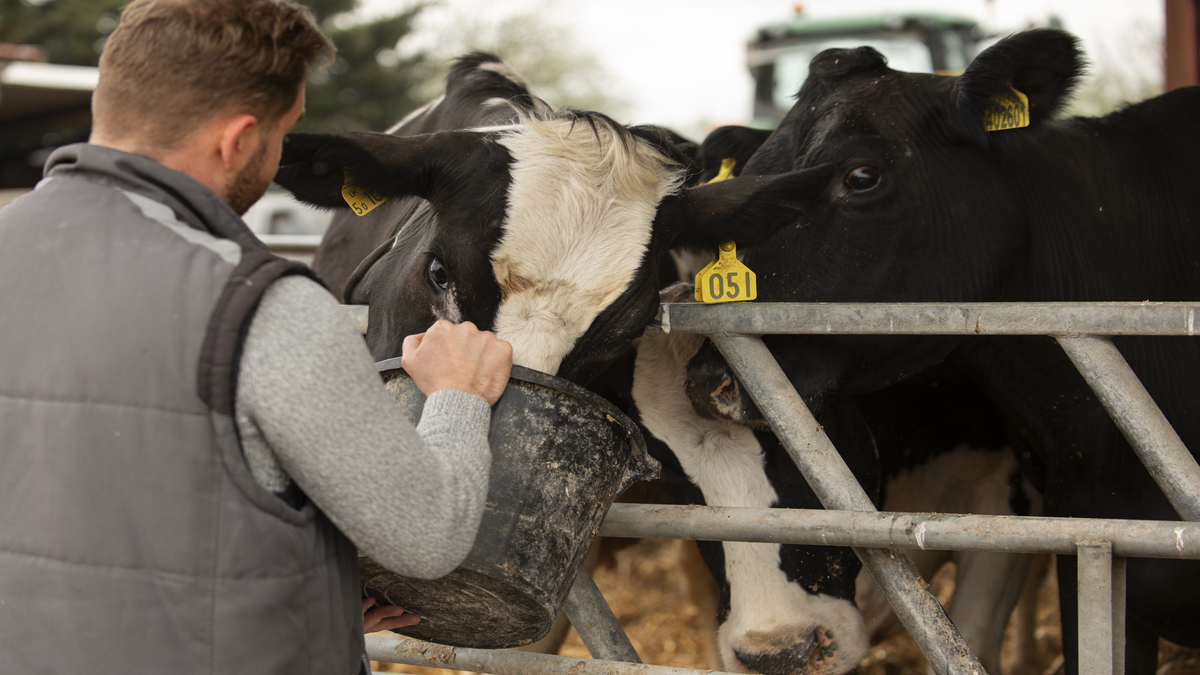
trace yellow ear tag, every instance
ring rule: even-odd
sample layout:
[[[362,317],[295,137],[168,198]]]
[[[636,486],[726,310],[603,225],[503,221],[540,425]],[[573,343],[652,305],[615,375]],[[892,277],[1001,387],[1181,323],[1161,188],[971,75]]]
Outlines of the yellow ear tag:
[[[345,181],[342,190],[342,195],[345,201],[358,216],[363,216],[387,200],[387,198],[359,187],[352,184],[352,179],[349,173],[345,173]]]
[[[719,182],[733,177],[733,169],[736,164],[736,159],[732,158],[726,158],[722,160],[721,167],[718,173],[715,177],[704,183],[704,185],[711,183]]]
[[[757,296],[756,277],[754,273],[737,259],[735,243],[731,241],[720,245],[718,258],[709,264],[698,273],[695,279],[695,300],[706,303],[713,303],[754,300]]]
[[[700,302],[711,303],[754,300],[757,296],[756,277],[752,271],[737,259],[735,243],[731,241],[721,244],[718,258],[703,268],[695,277],[694,292],[695,299]],[[734,158],[724,158],[718,175],[704,184],[719,182],[733,177],[733,169],[737,162]]]
[[[991,104],[984,117],[986,131],[997,131],[1025,127],[1029,125],[1029,109],[1027,96],[1009,85],[1009,91],[999,93],[991,97]]]

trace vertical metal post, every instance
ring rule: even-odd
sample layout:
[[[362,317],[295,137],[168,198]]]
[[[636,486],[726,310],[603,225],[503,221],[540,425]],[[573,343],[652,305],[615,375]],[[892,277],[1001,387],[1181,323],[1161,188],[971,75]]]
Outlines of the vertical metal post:
[[[1079,672],[1100,675],[1123,673],[1124,653],[1124,560],[1114,566],[1111,542],[1085,542],[1078,545],[1078,654]],[[1116,581],[1115,566],[1120,568],[1120,583]]]
[[[1112,556],[1112,614],[1113,636],[1113,671],[1115,675],[1124,675],[1126,636],[1126,557]]]
[[[1058,335],[1057,340],[1088,383],[1183,520],[1200,521],[1200,466],[1110,339],[1099,336],[1067,337]]]
[[[816,494],[826,508],[875,512],[875,507],[760,338],[746,335],[715,334],[709,336],[762,412]],[[982,675],[985,671],[945,613],[937,599],[921,584],[921,579],[910,559],[901,550],[854,548],[890,602],[896,614],[926,657],[929,664],[937,674]]]
[[[580,570],[565,602],[564,610],[593,659],[641,663],[640,658],[585,566]]]

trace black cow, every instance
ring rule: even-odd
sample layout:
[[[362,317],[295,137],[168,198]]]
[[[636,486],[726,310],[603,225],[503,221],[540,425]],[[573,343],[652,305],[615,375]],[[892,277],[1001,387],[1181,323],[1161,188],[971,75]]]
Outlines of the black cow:
[[[759,275],[759,300],[785,302],[1195,301],[1200,295],[1200,194],[1194,187],[1200,168],[1200,87],[1183,88],[1099,118],[1056,119],[1084,66],[1075,38],[1062,31],[1042,29],[1015,34],[981,53],[959,78],[889,70],[883,57],[871,48],[829,50],[818,55],[789,115],[744,165],[742,179],[831,164],[838,168],[820,196],[804,202],[802,219],[746,252],[743,261]],[[1176,513],[1058,345],[1050,337],[768,336],[765,340],[802,397],[838,392],[851,397],[871,396],[937,367],[963,375],[1000,413],[1023,473],[1042,491],[1047,516],[1178,520]],[[1200,647],[1200,562],[1133,558],[1128,565],[1126,672],[1154,673],[1158,635],[1185,646]],[[1192,338],[1128,338],[1114,341],[1193,454],[1200,445],[1200,345]],[[1058,566],[1067,671],[1076,672],[1075,559],[1063,557]],[[988,132],[984,120],[996,97],[1010,97],[1012,88],[1028,97],[1029,126]],[[691,362],[687,376],[701,382],[723,382],[717,357],[707,352]]]
[[[469,321],[513,344],[514,363],[585,383],[625,351],[654,315],[658,302],[658,264],[668,247],[716,248],[723,239],[752,244],[795,218],[797,201],[822,189],[829,176],[828,166],[752,180],[688,188],[695,146],[659,127],[621,125],[600,114],[552,108],[531,94],[523,80],[495,56],[477,53],[458,59],[448,76],[446,94],[385,133],[289,134],[276,180],[305,202],[339,210],[314,260],[314,270],[349,303],[369,305],[368,345],[377,360],[398,356],[405,336],[423,331],[436,320]],[[347,183],[387,201],[362,216],[354,215],[342,193]]]

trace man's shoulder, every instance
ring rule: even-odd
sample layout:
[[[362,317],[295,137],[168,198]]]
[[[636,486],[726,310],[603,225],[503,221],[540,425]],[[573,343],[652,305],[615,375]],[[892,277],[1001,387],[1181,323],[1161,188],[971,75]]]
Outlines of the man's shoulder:
[[[68,216],[77,214],[81,217],[95,217],[108,208],[125,208],[118,205],[122,199],[119,193],[110,188],[85,181],[54,177],[41,180],[33,190],[15,199],[0,209],[0,222],[6,223],[35,224],[47,215]]]

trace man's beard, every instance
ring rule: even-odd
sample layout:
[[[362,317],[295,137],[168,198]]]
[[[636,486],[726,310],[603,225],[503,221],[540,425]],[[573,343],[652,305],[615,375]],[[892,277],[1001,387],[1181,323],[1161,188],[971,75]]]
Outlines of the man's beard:
[[[266,149],[265,145],[260,148],[247,164],[233,179],[227,188],[227,202],[239,216],[243,215],[250,207],[263,196],[270,184],[270,178],[264,181],[261,177],[263,173],[263,165],[266,160]]]

